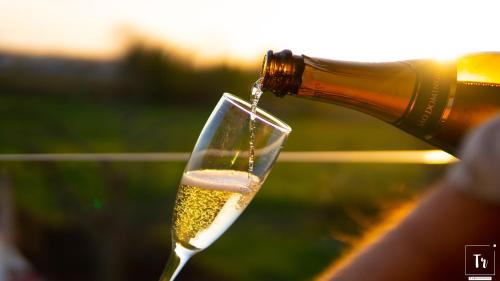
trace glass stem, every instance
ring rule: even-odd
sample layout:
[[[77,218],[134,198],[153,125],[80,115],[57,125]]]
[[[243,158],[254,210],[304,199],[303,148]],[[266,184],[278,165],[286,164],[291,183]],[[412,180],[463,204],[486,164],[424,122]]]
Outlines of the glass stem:
[[[173,243],[172,250],[166,266],[159,281],[173,281],[183,267],[190,258],[195,252],[186,248],[182,246],[178,243]]]

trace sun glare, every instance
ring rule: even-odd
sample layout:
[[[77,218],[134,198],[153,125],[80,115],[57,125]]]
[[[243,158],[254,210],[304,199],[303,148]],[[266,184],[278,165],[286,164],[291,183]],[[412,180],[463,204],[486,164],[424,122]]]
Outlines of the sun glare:
[[[348,60],[379,61],[424,57],[448,58],[469,52],[500,50],[500,37],[495,36],[500,19],[496,14],[499,4],[494,1],[478,0],[473,3],[464,1],[394,1],[390,0],[370,1],[359,0],[331,1],[310,0],[306,2],[286,1],[233,1],[225,0],[203,1],[199,0],[169,1],[152,0],[148,1],[53,1],[19,0],[0,2],[0,49],[19,51],[89,55],[108,57],[119,55],[123,47],[123,26],[127,27],[147,36],[153,37],[190,53],[195,63],[200,65],[221,62],[252,64],[259,61],[267,49],[288,49],[313,56]]]

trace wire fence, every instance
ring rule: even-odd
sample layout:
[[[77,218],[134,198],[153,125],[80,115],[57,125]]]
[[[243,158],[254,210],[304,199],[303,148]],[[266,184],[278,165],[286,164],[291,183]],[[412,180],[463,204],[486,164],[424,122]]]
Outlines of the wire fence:
[[[300,163],[396,163],[419,164],[449,164],[458,160],[448,153],[438,150],[381,150],[379,151],[294,151],[282,152],[278,159],[279,162]],[[92,162],[93,161],[117,162],[121,161],[144,162],[184,162],[189,159],[190,153],[184,152],[152,152],[148,153],[73,153],[39,154],[0,154],[0,162],[37,162],[82,161]]]

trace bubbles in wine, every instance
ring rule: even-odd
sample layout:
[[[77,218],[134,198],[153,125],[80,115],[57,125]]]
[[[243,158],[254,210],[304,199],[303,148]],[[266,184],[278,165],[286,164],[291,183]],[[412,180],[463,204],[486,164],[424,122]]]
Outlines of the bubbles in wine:
[[[261,96],[263,92],[261,88],[262,88],[262,77],[254,83],[252,90],[251,99],[251,107],[250,126],[249,124],[250,130],[249,155],[249,159],[248,172],[250,174],[252,173],[254,168],[255,154],[255,121],[257,110],[257,105]]]

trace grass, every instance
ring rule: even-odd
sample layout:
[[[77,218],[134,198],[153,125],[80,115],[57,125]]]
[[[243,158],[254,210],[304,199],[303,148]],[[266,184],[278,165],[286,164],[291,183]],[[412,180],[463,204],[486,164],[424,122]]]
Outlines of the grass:
[[[201,275],[218,280],[308,280],[352,247],[355,240],[398,205],[419,195],[443,170],[442,166],[383,164],[306,164],[278,163],[254,201],[238,221],[212,246],[192,259],[179,280],[195,280]],[[16,201],[20,216],[20,246],[41,272],[50,272],[50,266],[39,260],[46,256],[47,230],[75,229],[94,244],[87,259],[95,260],[94,268],[81,270],[94,271],[97,277],[107,270],[128,271],[127,264],[141,253],[146,256],[145,265],[135,271],[141,273],[142,279],[159,273],[168,253],[170,215],[177,185],[183,169],[183,163],[0,163],[0,167],[9,174],[15,188]],[[138,104],[99,103],[76,99],[0,96],[0,153],[124,152],[190,151],[213,105],[202,109],[196,108]],[[333,106],[290,100],[287,111],[266,100],[262,106],[277,109],[272,111],[294,128],[285,150],[340,150],[429,148],[425,144],[386,124],[369,117]],[[50,254],[62,257],[52,261],[70,263],[72,259],[65,259],[66,250],[55,247]],[[130,273],[120,280],[133,280]],[[310,105],[313,110],[301,109]],[[354,241],[342,238],[353,237]],[[100,277],[93,280],[108,280]]]

